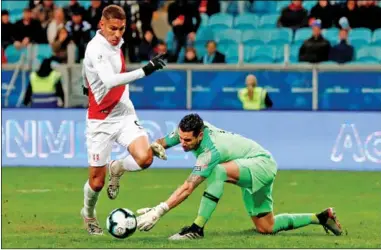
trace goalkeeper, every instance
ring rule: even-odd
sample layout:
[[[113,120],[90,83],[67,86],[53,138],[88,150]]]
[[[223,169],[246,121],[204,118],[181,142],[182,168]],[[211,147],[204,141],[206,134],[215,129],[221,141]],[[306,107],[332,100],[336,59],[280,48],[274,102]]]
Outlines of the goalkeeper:
[[[215,209],[223,193],[225,182],[234,184],[242,188],[242,195],[246,209],[254,224],[257,231],[266,234],[271,234],[287,230],[295,229],[313,224],[322,225],[326,232],[330,231],[336,235],[342,235],[342,230],[334,212],[333,208],[329,208],[320,213],[290,214],[280,214],[274,217],[273,210],[272,189],[277,170],[277,165],[271,154],[254,141],[243,137],[217,128],[202,120],[197,114],[191,114],[184,117],[175,131],[163,138],[155,141],[166,149],[179,144],[183,147],[184,151],[191,151],[196,155],[197,159],[194,169],[188,178],[167,200],[152,208],[138,209],[138,229],[142,231],[149,231],[165,213],[177,206],[187,198],[203,180],[207,180],[207,186],[201,200],[197,217],[191,226],[185,227],[178,233],[170,237],[171,240],[192,239],[203,238],[204,234],[203,230]],[[160,153],[156,153],[157,157],[161,157]]]

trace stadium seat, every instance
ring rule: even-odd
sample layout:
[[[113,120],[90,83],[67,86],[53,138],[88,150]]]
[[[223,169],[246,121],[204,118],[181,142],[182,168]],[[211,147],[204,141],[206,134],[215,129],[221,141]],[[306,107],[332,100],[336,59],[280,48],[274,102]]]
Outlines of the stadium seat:
[[[372,33],[370,29],[364,28],[354,28],[356,29],[352,29],[349,33],[349,39],[348,39],[350,44],[355,46],[366,45],[370,44],[372,39]]]
[[[339,29],[335,28],[330,28],[332,29],[324,29],[322,32],[323,36],[331,43],[331,46],[336,45],[339,41]]]
[[[42,62],[41,61],[46,58],[50,58],[53,54],[51,46],[48,44],[37,44],[36,47],[36,56],[38,60],[38,61]]]
[[[277,28],[279,29],[274,29],[268,30],[268,37],[267,44],[270,45],[278,45],[291,44],[292,40],[292,30],[288,28]]]
[[[219,13],[212,15],[209,19],[209,27],[213,29],[214,30],[218,30],[232,28],[233,24],[233,16],[229,14],[223,13]]]
[[[295,63],[299,61],[298,56],[299,58],[299,52],[300,46],[298,45],[291,45],[290,48],[290,62]]]
[[[209,16],[207,14],[203,13],[201,15],[201,25],[199,26],[203,27],[208,26]]]
[[[266,30],[247,30],[249,31],[244,31],[242,34],[242,43],[246,45],[261,45],[265,44],[268,40],[268,33],[266,33]]]
[[[366,46],[356,51],[356,61],[366,62],[367,61],[377,61],[381,63],[381,48],[377,46]]]
[[[296,30],[294,40],[294,44],[298,45],[302,45],[304,41],[304,40],[308,39],[312,36],[312,32],[311,28],[301,28]]]
[[[12,10],[9,17],[10,18],[10,22],[13,23],[14,23],[22,19],[23,17],[23,13],[14,14]]]
[[[318,64],[327,65],[338,65],[338,63],[334,61],[323,61],[325,62],[321,62]]]
[[[205,44],[195,44],[194,47],[196,51],[197,55],[197,58],[200,59],[206,54],[206,49]]]
[[[218,36],[216,36],[216,42],[219,43],[240,43],[241,41],[241,31],[233,29],[227,29],[229,30],[224,30],[218,33]]]
[[[85,0],[80,0],[79,2],[81,6],[82,6],[86,9],[88,9],[91,5],[91,1]]]
[[[277,26],[277,21],[279,17],[279,14],[270,14],[266,15],[263,15],[260,19],[259,23],[258,28],[276,28]]]
[[[308,1],[303,1],[303,6],[309,13],[313,7],[317,4],[317,1],[314,1],[310,0]]]
[[[19,13],[21,12],[22,14],[23,9],[27,8],[29,4],[29,1],[21,0],[22,1],[17,0],[19,1],[1,1],[2,9],[6,9],[6,10],[10,11],[11,14],[16,13],[16,12]]]
[[[167,32],[166,39],[167,48],[169,51],[173,51],[174,49],[175,44],[174,43],[174,37],[173,30],[172,32],[171,30]]]
[[[57,7],[63,8],[69,5],[70,4],[66,1],[54,1],[54,5]]]
[[[259,63],[261,62],[266,63],[275,62],[276,56],[276,51],[275,46],[263,45],[265,46],[245,46],[244,49],[244,61],[247,62]]]
[[[376,30],[373,33],[372,41],[372,45],[376,45],[381,46],[381,28]]]
[[[290,5],[291,2],[289,1],[278,1],[277,3],[276,12],[280,14],[282,10],[286,7]]]
[[[224,51],[226,51],[225,56],[226,62],[229,64],[237,64],[239,60],[239,45],[229,45],[227,49]],[[224,52],[223,50],[222,52]]]
[[[276,8],[277,2],[275,1],[254,1],[252,5],[251,6],[251,11],[257,14],[263,15],[265,14],[269,14],[276,13]]]
[[[209,40],[214,40],[214,35],[213,30],[212,30],[208,27],[200,27],[197,32],[196,35],[196,41],[201,41],[205,42]]]
[[[12,45],[10,45],[6,48],[5,53],[5,54],[7,58],[8,63],[16,63],[20,60],[22,52],[23,53],[27,53],[27,49],[18,50]]]
[[[242,30],[246,30],[255,29],[258,22],[259,22],[259,18],[257,15],[248,13],[244,13],[246,14],[239,15],[235,17],[234,22],[234,28],[237,29]]]

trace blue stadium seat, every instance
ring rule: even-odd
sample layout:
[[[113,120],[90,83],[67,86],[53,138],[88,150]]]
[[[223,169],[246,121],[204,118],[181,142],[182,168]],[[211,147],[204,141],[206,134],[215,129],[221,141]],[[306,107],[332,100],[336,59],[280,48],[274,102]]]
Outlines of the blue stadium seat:
[[[196,51],[197,55],[197,58],[200,59],[206,54],[206,49],[205,44],[195,44],[194,47]]]
[[[313,7],[317,4],[317,1],[307,0],[309,1],[303,1],[303,6],[309,13]]]
[[[201,27],[208,26],[209,16],[207,14],[203,13],[201,15],[201,25],[200,25]]]
[[[264,14],[269,14],[276,13],[276,8],[277,2],[275,1],[254,1],[252,5],[251,6],[251,11],[257,14],[263,15]]]
[[[295,63],[299,61],[299,58],[298,60],[300,46],[298,45],[291,45],[290,48],[290,62]]]
[[[275,62],[276,56],[276,50],[275,46],[271,46],[265,45],[263,46],[245,46],[244,49],[244,62],[260,63],[261,62],[266,63],[270,63]]]
[[[375,45],[381,46],[381,28],[378,29],[373,32],[372,44]]]
[[[339,40],[339,29],[335,28],[330,28],[332,29],[324,29],[322,32],[323,36],[331,43],[331,46],[338,44]]]
[[[258,28],[276,28],[277,26],[277,21],[279,17],[279,14],[270,14],[266,15],[263,15],[260,20],[259,23]]]
[[[338,63],[334,61],[322,61],[324,62],[320,62],[319,64],[326,65],[338,65]]]
[[[354,28],[356,29],[352,29],[349,33],[349,42],[350,44],[356,46],[363,45],[367,45],[371,43],[372,37],[372,33],[370,29],[364,28]]]
[[[5,53],[5,54],[7,58],[8,63],[17,63],[20,59],[22,53],[27,53],[27,49],[17,50],[13,45],[10,45],[6,48]]]
[[[36,47],[37,51],[36,55],[37,59],[41,62],[42,60],[46,58],[50,58],[53,54],[51,46],[48,44],[37,44]]]
[[[274,29],[268,30],[268,40],[267,44],[270,45],[276,45],[291,44],[292,40],[292,37],[293,33],[291,29],[287,28],[277,28],[279,29]]]
[[[68,6],[69,4],[69,2],[67,1],[54,1],[54,5],[57,7],[63,8]]]
[[[235,17],[234,22],[234,28],[237,29],[244,30],[255,29],[257,26],[258,21],[259,23],[259,18],[257,15],[248,13],[244,13],[246,14],[239,15]]]
[[[349,65],[361,65],[359,66],[366,65],[377,65],[381,64],[377,61],[372,60],[368,61],[352,61],[344,64]]]
[[[80,5],[82,6],[87,10],[91,5],[91,1],[85,0],[79,0]]]
[[[2,9],[5,9],[11,12],[12,13],[22,13],[23,9],[27,8],[29,5],[29,1],[22,0],[19,0],[15,1],[1,1]]]
[[[216,36],[216,42],[219,43],[240,43],[241,41],[241,31],[232,29],[226,29],[228,30],[224,30],[218,33],[218,36]]]
[[[366,46],[356,51],[356,61],[362,61],[360,62],[371,61],[377,61],[381,63],[381,48],[378,46]]]
[[[201,27],[197,30],[196,37],[196,41],[203,41],[205,42],[209,40],[214,40],[214,35],[213,30],[212,30],[208,27]]]
[[[173,51],[174,49],[175,44],[174,43],[174,35],[172,30],[169,30],[167,33],[166,38],[166,42],[168,51]]]
[[[229,14],[223,13],[219,13],[212,15],[209,19],[209,27],[215,30],[225,29],[232,28],[233,24],[233,16]]]
[[[227,49],[225,51],[225,58],[227,63],[230,64],[237,64],[239,59],[239,45],[229,45]]]
[[[14,14],[12,10],[10,13],[9,19],[10,17],[10,22],[13,23],[14,23],[22,19],[23,17],[23,13]]]
[[[266,32],[266,30],[247,30],[249,31],[244,31],[242,34],[242,43],[246,45],[262,45],[266,43],[268,39],[268,35]]]
[[[280,13],[283,9],[284,8],[288,6],[288,4],[289,6],[291,2],[289,1],[279,1],[277,2],[276,13],[277,11],[280,15]]]
[[[296,30],[294,40],[294,44],[299,45],[303,44],[304,40],[308,39],[312,36],[312,32],[311,28],[301,28]]]

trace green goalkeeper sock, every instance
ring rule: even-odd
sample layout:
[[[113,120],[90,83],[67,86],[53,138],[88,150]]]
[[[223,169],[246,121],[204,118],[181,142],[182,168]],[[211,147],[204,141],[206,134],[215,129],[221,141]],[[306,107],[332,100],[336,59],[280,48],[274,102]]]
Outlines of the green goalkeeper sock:
[[[202,197],[198,213],[198,216],[194,222],[198,226],[202,228],[207,222],[210,218],[216,207],[219,200],[223,193],[224,187],[224,183],[227,177],[225,169],[221,165],[217,165],[211,176],[209,177],[208,181],[208,185]]]
[[[309,213],[305,214],[280,214],[275,216],[275,220],[273,228],[273,233],[276,233],[280,231],[283,231],[295,229],[306,226],[312,224],[319,224],[319,222],[315,214]]]

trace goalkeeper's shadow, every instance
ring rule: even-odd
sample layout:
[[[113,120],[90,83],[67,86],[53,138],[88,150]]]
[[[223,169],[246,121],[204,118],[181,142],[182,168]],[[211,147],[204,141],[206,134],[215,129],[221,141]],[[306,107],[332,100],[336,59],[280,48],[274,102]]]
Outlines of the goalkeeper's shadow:
[[[232,236],[232,235],[239,236],[258,236],[277,237],[281,237],[285,236],[287,237],[291,237],[296,236],[294,237],[307,236],[317,236],[315,237],[322,236],[335,236],[333,235],[327,235],[323,232],[311,231],[312,232],[300,231],[287,231],[281,232],[274,234],[263,234],[258,232],[254,229],[246,229],[242,230],[233,232],[219,232],[215,231],[213,232],[209,232],[208,235],[221,236],[227,235]]]

